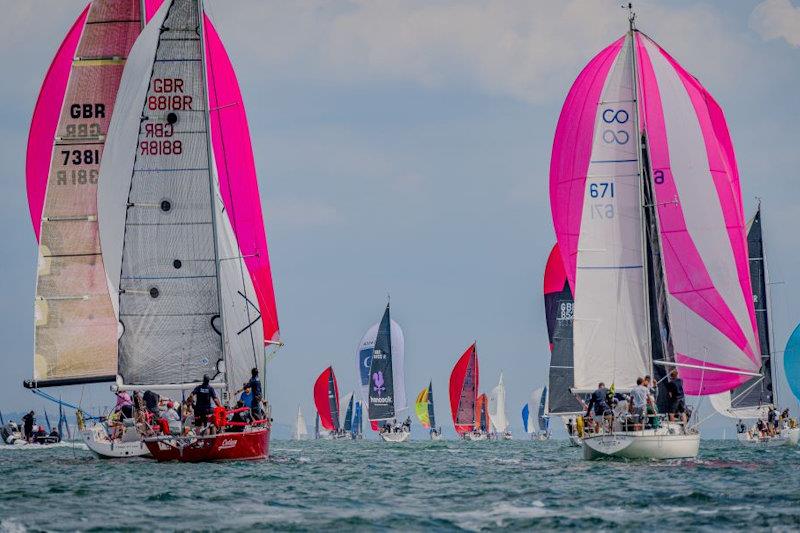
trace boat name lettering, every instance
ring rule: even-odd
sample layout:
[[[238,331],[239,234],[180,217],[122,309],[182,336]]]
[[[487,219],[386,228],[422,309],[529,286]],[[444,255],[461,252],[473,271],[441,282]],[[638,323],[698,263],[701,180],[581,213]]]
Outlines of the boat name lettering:
[[[70,106],[70,117],[75,119],[86,118],[105,118],[105,104],[99,103],[87,103],[79,104],[77,103]]]
[[[235,439],[226,439],[219,445],[218,449],[220,450],[231,449],[237,446],[237,440]]]
[[[146,123],[145,126],[145,137],[149,138],[151,137],[155,137],[159,138],[164,137],[172,137],[174,134],[174,128],[172,124],[156,123]]]
[[[373,404],[389,404],[393,403],[393,400],[392,396],[381,397],[371,396],[370,397],[370,402]]]

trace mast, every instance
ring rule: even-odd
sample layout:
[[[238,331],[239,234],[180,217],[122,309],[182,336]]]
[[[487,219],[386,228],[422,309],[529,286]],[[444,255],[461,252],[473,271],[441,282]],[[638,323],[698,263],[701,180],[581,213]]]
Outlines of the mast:
[[[648,313],[645,322],[645,340],[644,347],[647,353],[647,357],[650,374],[653,375],[653,362],[650,311],[649,279],[647,265],[649,261],[648,254],[648,243],[647,210],[649,209],[644,184],[646,178],[643,160],[643,141],[640,126],[636,46],[635,12],[633,10],[631,1],[627,6],[628,11],[630,56],[631,62],[632,104],[632,112],[634,132],[636,139],[636,150],[640,204],[642,209],[641,226],[641,239],[644,310]]]
[[[233,390],[230,381],[226,358],[226,328],[224,327],[223,304],[220,276],[220,259],[218,247],[217,192],[215,185],[215,173],[212,142],[211,137],[210,106],[206,65],[204,17],[204,5],[203,0],[196,0],[198,14],[197,29],[199,37],[201,65],[201,85],[204,92],[204,101],[205,109],[203,116],[206,128],[206,144],[208,165],[209,189],[211,205],[211,222],[212,226],[215,272],[215,278],[219,315],[221,352],[223,364],[225,368],[225,374],[224,378],[228,395]]]
[[[764,294],[766,301],[764,305],[764,311],[767,315],[765,322],[767,333],[765,340],[768,344],[768,353],[770,365],[770,375],[772,386],[772,404],[777,408],[780,404],[778,400],[779,395],[778,391],[780,387],[776,378],[776,367],[773,358],[774,348],[775,344],[774,339],[774,331],[772,319],[771,296],[771,286],[766,257],[766,247],[764,243],[764,227],[761,206],[762,199],[758,197],[757,212],[760,227],[761,241],[761,260],[763,271],[765,289]],[[761,348],[760,343],[759,339],[759,348]]]

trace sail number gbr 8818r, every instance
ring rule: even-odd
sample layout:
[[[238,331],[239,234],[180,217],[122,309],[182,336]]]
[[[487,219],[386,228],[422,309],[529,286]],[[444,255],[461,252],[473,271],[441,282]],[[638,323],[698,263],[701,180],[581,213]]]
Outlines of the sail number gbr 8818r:
[[[151,94],[147,99],[147,109],[151,111],[171,111],[193,110],[193,96],[184,94],[184,80],[180,78],[154,78],[151,83]],[[171,112],[167,117],[167,123],[145,123],[145,134],[146,140],[141,141],[139,147],[141,155],[169,156],[182,154],[183,150],[182,141],[173,138],[174,134],[174,123],[177,122],[177,116]]]

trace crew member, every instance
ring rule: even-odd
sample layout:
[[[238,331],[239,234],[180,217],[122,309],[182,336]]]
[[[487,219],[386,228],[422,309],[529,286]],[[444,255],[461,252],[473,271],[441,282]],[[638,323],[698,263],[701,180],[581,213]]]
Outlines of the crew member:
[[[204,374],[202,384],[197,386],[192,392],[187,400],[190,404],[194,399],[194,423],[195,427],[204,427],[208,422],[209,415],[211,415],[211,408],[212,402],[219,407],[223,407],[218,398],[214,389],[210,384],[210,377]],[[211,424],[211,430],[212,434],[216,432],[216,428]]]
[[[30,443],[33,437],[33,429],[35,418],[35,414],[32,409],[30,412],[22,417],[23,423],[23,435],[26,441]]]

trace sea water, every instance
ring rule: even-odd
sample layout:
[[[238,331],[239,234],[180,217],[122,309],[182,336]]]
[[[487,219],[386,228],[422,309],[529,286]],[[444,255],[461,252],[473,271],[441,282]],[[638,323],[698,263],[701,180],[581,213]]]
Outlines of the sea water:
[[[580,449],[569,447],[565,441],[538,442],[517,440],[508,442],[420,441],[398,444],[369,441],[273,441],[270,461],[205,464],[159,464],[149,459],[99,460],[83,448],[18,449],[0,447],[0,530],[243,530],[256,529],[345,531],[386,529],[407,530],[489,530],[503,527],[516,530],[577,528],[593,530],[634,529],[721,531],[746,528],[800,530],[800,449],[787,447],[764,449],[743,447],[734,441],[703,441],[697,460],[585,462]]]

